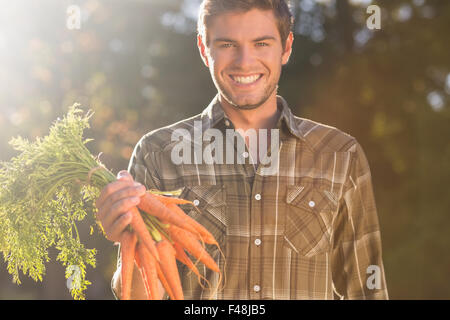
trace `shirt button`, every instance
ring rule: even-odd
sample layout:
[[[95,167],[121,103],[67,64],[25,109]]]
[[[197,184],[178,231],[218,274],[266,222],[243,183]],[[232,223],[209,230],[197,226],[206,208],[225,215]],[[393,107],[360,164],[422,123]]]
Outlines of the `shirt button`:
[[[259,285],[254,285],[253,289],[255,292],[259,292],[261,289]]]
[[[249,156],[248,152],[243,152],[242,156],[245,158],[248,158]]]
[[[256,246],[259,246],[261,244],[261,240],[259,239],[255,239],[254,243],[255,243]]]
[[[230,126],[230,122],[227,120],[224,121],[224,122],[227,127]]]
[[[309,200],[309,205],[312,209],[315,205],[315,202],[311,200],[310,202]]]
[[[199,200],[195,199],[193,202],[194,206],[198,206],[199,204]]]
[[[260,200],[261,199],[261,195],[260,194],[256,194],[255,197],[256,200]]]

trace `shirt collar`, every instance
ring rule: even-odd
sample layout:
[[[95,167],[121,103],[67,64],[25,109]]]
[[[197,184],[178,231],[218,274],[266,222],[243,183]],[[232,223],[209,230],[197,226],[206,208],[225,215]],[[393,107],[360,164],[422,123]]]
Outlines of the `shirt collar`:
[[[219,94],[217,94],[210,103],[203,111],[201,114],[202,124],[204,129],[216,127],[221,122],[231,121],[227,116],[224,111],[220,103],[219,98]],[[278,120],[277,124],[277,128],[281,128],[283,120],[286,125],[289,131],[295,136],[300,139],[305,140],[305,138],[302,132],[299,127],[300,127],[295,118],[285,99],[277,94],[277,105],[281,112],[280,118]]]

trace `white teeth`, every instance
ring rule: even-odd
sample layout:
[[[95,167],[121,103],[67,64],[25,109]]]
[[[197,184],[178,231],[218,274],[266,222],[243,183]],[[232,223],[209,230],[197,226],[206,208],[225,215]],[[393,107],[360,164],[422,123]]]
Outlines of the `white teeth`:
[[[255,76],[243,77],[232,76],[233,80],[239,83],[244,84],[249,84],[254,82],[259,79],[260,76],[258,75],[253,75]]]

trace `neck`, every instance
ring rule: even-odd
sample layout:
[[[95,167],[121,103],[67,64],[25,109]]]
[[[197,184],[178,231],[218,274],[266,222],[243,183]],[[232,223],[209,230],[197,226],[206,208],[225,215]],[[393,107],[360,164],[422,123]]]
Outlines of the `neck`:
[[[241,109],[235,107],[230,104],[220,95],[219,100],[225,113],[228,117],[233,123],[236,129],[241,129],[245,130],[252,129],[271,129],[275,127],[277,120],[279,116],[279,112],[277,106],[277,102],[276,93],[274,93],[265,103],[254,109],[249,110]]]

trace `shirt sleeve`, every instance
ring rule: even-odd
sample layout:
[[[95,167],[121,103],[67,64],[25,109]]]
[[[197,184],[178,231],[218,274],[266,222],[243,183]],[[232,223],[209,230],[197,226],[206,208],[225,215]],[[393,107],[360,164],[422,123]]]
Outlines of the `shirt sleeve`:
[[[161,180],[157,170],[157,166],[158,152],[151,148],[150,144],[145,136],[136,144],[129,163],[128,172],[133,176],[134,180],[144,185],[148,189],[155,189],[162,190]]]
[[[331,262],[332,269],[333,289],[337,298],[344,299],[356,299],[360,300],[373,299],[389,299],[382,258],[382,244],[369,164],[362,148],[357,141],[350,149],[351,155],[349,169],[333,228]]]

